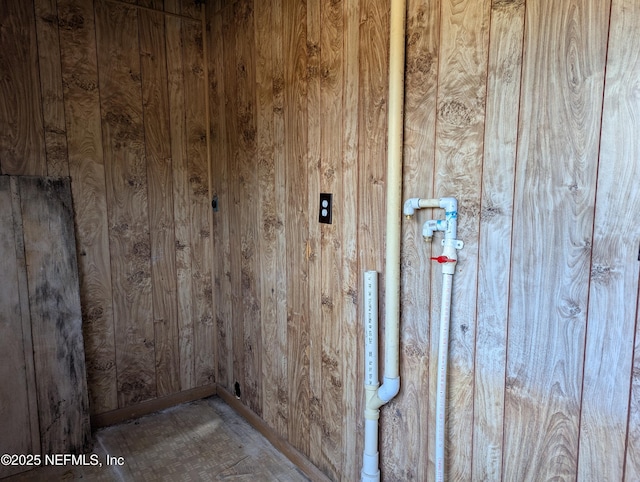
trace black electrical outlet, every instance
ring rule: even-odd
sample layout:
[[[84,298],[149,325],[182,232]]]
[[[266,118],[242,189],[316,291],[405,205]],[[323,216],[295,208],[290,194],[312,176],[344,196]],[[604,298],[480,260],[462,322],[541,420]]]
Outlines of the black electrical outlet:
[[[319,218],[320,223],[332,224],[332,194],[328,193],[320,193]]]

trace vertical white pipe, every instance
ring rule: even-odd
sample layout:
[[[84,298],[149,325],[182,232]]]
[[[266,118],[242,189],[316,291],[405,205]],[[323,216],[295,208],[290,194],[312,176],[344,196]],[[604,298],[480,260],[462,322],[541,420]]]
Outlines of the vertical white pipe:
[[[373,386],[377,389],[379,382],[378,378],[379,374],[378,367],[378,299],[377,295],[378,289],[378,273],[375,271],[367,271],[364,275],[365,296],[364,301],[365,327],[365,386]]]
[[[436,482],[444,482],[446,409],[447,379],[448,345],[453,274],[443,273],[440,325],[438,356],[436,399],[436,437],[435,462]]]
[[[425,200],[418,198],[408,199],[404,205],[404,214],[408,217],[414,216],[415,210],[427,207],[439,207],[445,210],[445,220],[428,220],[423,227],[423,236],[430,241],[435,231],[444,231],[443,250],[443,256],[444,260],[442,265],[443,281],[440,314],[440,328],[437,363],[436,413],[435,472],[435,481],[444,482],[445,462],[445,437],[448,348],[453,277],[457,260],[457,250],[463,248],[463,242],[457,239],[457,200],[452,197],[445,197],[438,200],[433,199]]]
[[[402,169],[404,82],[406,0],[391,0],[390,13],[389,89],[388,114],[388,130],[386,216],[385,285],[385,361],[383,384],[378,389],[376,376],[376,384],[365,385],[366,397],[365,422],[365,449],[362,474],[362,481],[377,481],[381,478],[378,466],[378,424],[379,408],[398,394],[400,381],[399,374],[400,258],[400,251],[402,208]],[[367,383],[371,382],[374,377],[367,366]]]
[[[378,441],[378,429],[379,407],[371,401],[375,398],[379,386],[378,373],[378,281],[377,271],[367,271],[364,275],[364,310],[365,332],[365,387],[366,399],[364,445],[363,462],[361,474],[361,482],[378,482],[380,479]]]
[[[361,482],[380,482],[378,440],[378,419],[373,419],[365,418],[365,433],[364,454],[361,475]]]
[[[384,379],[399,379],[399,326],[400,272],[400,253],[402,206],[402,175],[403,127],[405,36],[406,0],[391,0],[390,34],[389,75],[388,135],[387,169],[385,282],[385,364]]]

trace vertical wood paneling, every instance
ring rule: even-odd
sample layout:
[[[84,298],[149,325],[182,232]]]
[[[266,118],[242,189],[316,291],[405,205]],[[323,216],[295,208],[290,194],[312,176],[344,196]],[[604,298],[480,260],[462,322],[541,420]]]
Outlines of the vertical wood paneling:
[[[290,389],[288,351],[288,325],[289,313],[287,304],[288,275],[287,271],[288,257],[282,253],[287,253],[286,208],[282,208],[287,202],[286,179],[286,170],[287,162],[285,148],[285,103],[284,28],[282,0],[272,0],[272,26],[274,34],[274,40],[272,44],[273,63],[274,129],[275,201],[280,208],[278,212],[278,229],[277,233],[278,253],[275,273],[276,281],[277,314],[276,345],[279,361],[276,368],[277,378],[277,411],[278,419],[275,430],[282,436],[288,436],[289,430],[288,421],[291,413],[289,399]]]
[[[347,480],[357,480],[361,464],[363,424],[362,418],[363,408],[360,385],[361,375],[364,371],[364,363],[359,354],[360,340],[359,333],[360,321],[358,315],[358,288],[361,276],[358,264],[358,231],[356,222],[358,211],[357,187],[358,183],[358,109],[359,75],[359,0],[343,0],[344,23],[343,30],[343,80],[342,103],[343,114],[342,195],[342,290],[341,297],[338,301],[342,306],[341,334],[343,399],[342,400],[342,452],[343,456],[341,477]]]
[[[359,198],[358,229],[362,237],[360,241],[360,267],[362,271],[375,270],[382,273],[384,264],[380,254],[384,252],[384,232],[385,220],[380,206],[384,206],[385,182],[386,139],[383,133],[386,132],[386,112],[388,69],[388,37],[389,11],[378,2],[372,1],[361,1],[360,6],[360,58],[358,111],[359,139],[358,166],[359,170],[358,194]],[[381,278],[378,283],[382,290],[385,281]]]
[[[321,286],[321,316],[317,317],[322,327],[322,412],[323,428],[322,453],[325,472],[333,479],[338,479],[342,471],[341,444],[342,429],[340,424],[328,422],[341,419],[343,411],[342,396],[344,383],[342,366],[344,362],[341,346],[341,326],[344,322],[343,301],[341,296],[343,247],[342,229],[345,224],[344,209],[344,192],[342,188],[342,170],[344,127],[342,121],[344,115],[342,97],[344,72],[342,63],[344,18],[343,3],[339,1],[329,1],[321,4],[320,69],[319,73],[321,92],[320,102],[322,115],[319,128],[321,140],[320,185],[321,191],[333,193],[333,222],[329,225],[321,225],[320,250],[322,266],[321,277],[316,282]]]
[[[258,184],[257,224],[259,228],[259,248],[255,254],[260,263],[261,282],[259,288],[260,307],[261,349],[257,354],[261,359],[262,417],[272,428],[278,425],[278,386],[283,382],[278,379],[278,365],[283,353],[277,341],[278,317],[278,293],[276,292],[278,255],[278,233],[282,231],[283,225],[279,215],[279,207],[276,201],[276,188],[274,148],[274,111],[272,33],[272,9],[263,2],[254,2],[254,26],[256,50],[256,153]]]
[[[26,272],[21,212],[17,192],[17,177],[0,176],[0,223],[5,229],[0,230],[0,269],[3,275],[0,285],[0,338],[2,345],[0,352],[0,382],[4,388],[0,393],[0,417],[3,422],[3,430],[0,436],[0,452],[12,454],[40,454],[38,414],[36,404],[33,353]],[[24,471],[26,467],[14,466],[2,466],[0,470],[0,478]]]
[[[217,337],[219,382],[233,390],[237,380],[244,403],[336,479],[358,479],[362,449],[362,329],[358,311],[361,271],[371,268],[383,272],[388,29],[388,4],[366,0],[307,2],[207,2],[208,36],[203,39],[199,7],[189,0],[144,1],[125,7],[113,1],[96,2],[100,30],[96,44],[92,2],[39,0],[2,5],[2,58],[0,160],[2,172],[41,174],[65,171],[65,137],[75,206],[91,411],[101,413],[129,403],[159,394],[210,383],[214,378],[214,341]],[[605,107],[601,108],[609,2],[490,2],[408,1],[404,197],[456,195],[460,200],[460,238],[465,241],[454,283],[449,417],[448,474],[464,480],[559,476],[569,479],[638,478],[637,380],[632,379],[630,407],[628,397],[637,292],[637,266],[623,257],[635,253],[632,213],[612,216],[620,202],[634,202],[634,55],[629,46],[639,14],[626,0],[614,2]],[[433,380],[441,272],[426,259],[441,248],[421,245],[420,226],[432,214],[425,210],[403,225],[401,394],[382,411],[381,461],[386,479],[430,480]],[[334,192],[334,225],[317,224],[317,193]],[[206,155],[206,87],[209,91],[211,180]],[[599,118],[604,118],[600,167],[597,172]],[[220,207],[211,224],[210,197],[217,194]],[[152,320],[168,320],[174,312],[175,327]],[[629,412],[628,438],[624,443],[624,423]],[[205,86],[205,61],[209,62],[209,86]],[[520,89],[520,53],[525,74]],[[526,36],[521,43],[526,8]]]
[[[609,52],[606,72],[593,244],[590,278],[589,304],[579,444],[578,480],[640,480],[640,427],[638,415],[638,352],[633,356],[638,297],[638,246],[640,232],[635,214],[640,204],[640,195],[636,181],[640,175],[640,142],[634,133],[638,130],[637,112],[640,106],[636,92],[640,61],[637,50],[623,47],[640,39],[640,6],[635,2],[615,0],[612,5],[609,33]],[[630,380],[633,394],[629,400]]]
[[[473,417],[473,389],[475,348],[478,245],[483,145],[488,49],[488,36],[491,4],[490,0],[459,2],[442,0],[438,84],[436,141],[435,186],[435,197],[454,196],[458,199],[458,238],[464,242],[464,248],[458,252],[458,263],[453,283],[449,349],[447,409],[452,414],[447,414],[447,459],[445,471],[452,480],[467,480],[471,478],[471,464]],[[442,280],[441,269],[433,269],[431,306],[432,346],[431,357],[432,377],[436,372],[438,328]],[[436,256],[442,251],[439,245],[433,247]]]
[[[212,164],[212,196],[218,197],[218,211],[213,213],[213,229],[212,234],[214,261],[213,271],[215,304],[216,313],[215,317],[218,352],[217,361],[218,365],[217,382],[231,391],[233,383],[233,367],[232,324],[230,266],[229,212],[230,208],[229,183],[227,156],[225,101],[225,82],[222,33],[222,16],[220,12],[210,13],[213,4],[207,3],[207,17],[210,23],[207,39],[209,46],[209,58],[210,68],[209,79],[211,120]],[[270,386],[267,378],[264,385],[266,391]]]
[[[192,0],[171,0],[177,2],[179,6],[179,13],[184,16],[199,20],[201,19],[201,4],[204,2],[199,2]],[[178,13],[177,9],[174,13]],[[215,7],[215,0],[214,1],[214,9]],[[165,11],[167,8],[165,5]]]
[[[640,364],[638,360],[640,359],[640,336],[637,329],[640,325],[640,310],[636,309],[635,329],[634,342],[634,351],[632,367],[631,389],[629,395],[629,412],[627,426],[624,467],[623,471],[625,481],[631,481],[637,479],[640,475],[640,450],[638,447],[640,444],[640,438],[638,435],[640,432],[640,414],[639,405],[640,393],[638,372],[640,372]],[[635,305],[638,306],[637,300]]]
[[[6,0],[0,6],[0,72],[2,72],[0,95],[0,157],[2,164],[0,173],[16,175],[47,175],[47,167],[38,64],[38,55],[36,35],[36,26],[33,3],[21,0]]]
[[[184,60],[185,126],[187,149],[190,211],[188,223],[190,227],[192,247],[191,266],[191,274],[194,280],[191,317],[194,329],[194,379],[196,386],[203,386],[214,382],[214,350],[213,291],[211,274],[212,254],[209,179],[209,169],[207,165],[205,110],[205,65],[203,55],[203,37],[202,26],[200,22],[183,21],[182,38],[182,53]]]
[[[39,177],[21,177],[18,181],[18,186],[24,241],[24,252],[28,289],[24,295],[28,295],[33,345],[33,361],[36,377],[36,393],[40,431],[40,446],[43,454],[68,453],[85,453],[90,444],[89,414],[82,335],[82,323],[71,193],[69,179],[43,179]]]
[[[33,333],[31,322],[26,263],[25,242],[23,230],[23,222],[18,177],[13,177],[10,181],[10,185],[13,237],[15,241],[15,249],[17,265],[17,280],[18,297],[12,297],[13,301],[19,299],[20,320],[22,335],[21,343],[23,348],[24,358],[24,378],[19,378],[26,384],[28,400],[24,404],[24,400],[17,399],[23,403],[22,408],[28,410],[29,424],[20,428],[25,432],[29,432],[32,454],[42,454],[40,439],[41,430],[38,409],[35,363],[33,352]],[[14,437],[15,433],[7,431],[8,436]],[[14,392],[8,392],[13,396]]]
[[[235,157],[239,141],[238,137],[237,95],[236,69],[226,66],[237,66],[235,45],[236,41],[235,25],[232,4],[222,10],[222,33],[225,94],[226,135],[228,176],[231,181],[229,187],[229,237],[234,248],[230,250],[230,277],[233,320],[233,328],[230,334],[232,338],[233,378],[231,382],[234,387],[240,389],[240,394],[244,391],[244,325],[238,320],[243,320],[241,273],[241,250],[237,249],[240,242],[240,226],[239,222],[241,212],[239,178],[239,167]],[[237,397],[239,392],[235,390]]]
[[[164,14],[141,11],[138,18],[140,46],[145,144],[149,206],[151,273],[157,388],[159,397],[180,391],[177,309],[177,300],[173,187],[173,168],[171,158],[171,143],[169,119],[169,99],[166,78],[167,63],[166,59]]]
[[[252,410],[258,415],[262,414],[261,391],[261,338],[260,275],[258,259],[259,249],[257,225],[258,220],[256,206],[259,200],[255,187],[258,183],[257,170],[255,165],[256,145],[256,110],[254,42],[254,27],[253,2],[249,0],[240,0],[233,5],[233,16],[235,24],[235,34],[236,64],[232,65],[235,72],[236,98],[230,100],[237,103],[237,119],[238,139],[237,150],[234,155],[239,177],[240,233],[241,262],[240,266],[242,307],[244,330],[243,344],[244,362],[244,391],[243,396]],[[246,209],[247,205],[255,207],[251,209]]]
[[[314,219],[309,221],[307,256],[308,268],[309,352],[309,382],[310,386],[309,429],[309,451],[311,461],[324,470],[328,469],[322,453],[322,438],[326,425],[323,418],[323,384],[322,361],[323,348],[322,301],[322,269],[323,263],[321,246],[322,226]],[[307,140],[307,192],[308,212],[311,217],[318,209],[319,194],[321,190],[321,146],[322,138],[321,125],[323,115],[321,101],[321,38],[321,1],[307,2],[306,19],[306,70]]]
[[[479,243],[477,321],[474,397],[472,480],[500,480],[502,467],[505,370],[506,366],[509,272],[505,269],[496,269],[497,266],[508,266],[510,262],[518,116],[525,2],[500,2],[494,0],[492,4],[484,144],[480,238]]]
[[[132,392],[147,392],[139,397],[133,394],[131,402],[212,383],[214,355],[212,316],[209,179],[207,162],[203,40],[200,7],[190,1],[144,2],[144,8],[124,7],[116,1],[96,2],[100,32],[96,35],[93,2],[74,0],[36,0],[22,4],[5,3],[1,8],[4,75],[0,93],[7,100],[0,111],[2,123],[8,125],[0,138],[0,170],[20,174],[66,174],[72,178],[89,394],[92,413],[99,414],[118,408],[118,392],[124,405]],[[166,9],[171,15],[154,12],[153,8]]]
[[[604,67],[608,20],[601,2],[567,2],[548,4],[527,3],[515,199],[512,246],[505,410],[505,433],[503,459],[503,477],[508,480],[561,478],[573,481],[577,473],[578,436],[584,353],[598,147],[602,104]],[[541,236],[549,241],[537,242]]]
[[[48,176],[69,176],[69,171],[63,95],[63,90],[60,55],[57,6],[55,0],[38,0],[34,2],[36,21],[36,30],[37,34],[39,75],[42,98],[42,108],[47,171]]]
[[[387,116],[389,12],[387,6],[375,1],[360,1],[360,29],[359,34],[360,46],[358,108],[358,184],[356,188],[359,202],[357,219],[358,235],[359,267],[361,272],[358,277],[360,298],[364,292],[362,272],[372,270],[379,271],[379,313],[384,314],[384,232],[386,220],[384,213],[386,185],[386,136]],[[388,454],[391,435],[395,429],[388,417],[395,411],[381,415],[380,428],[380,439],[381,453]],[[392,458],[382,455],[381,462],[382,478],[394,473],[395,462]],[[380,316],[380,353],[384,353],[383,332],[383,320],[384,316]],[[361,376],[358,385],[362,394],[363,380]],[[357,321],[362,324],[361,313]],[[384,366],[381,357],[380,370]],[[358,356],[363,356],[361,347]],[[365,343],[362,337],[359,342]]]
[[[390,435],[393,445],[402,444],[407,448],[396,457],[394,477],[401,479],[428,480],[429,434],[433,432],[428,426],[430,402],[430,383],[435,388],[435,379],[429,380],[429,306],[432,263],[429,259],[432,247],[423,241],[421,233],[422,225],[433,214],[430,209],[417,212],[413,219],[403,221],[402,256],[402,304],[401,333],[402,395],[392,403],[393,408],[400,411],[403,416],[394,418],[395,428]],[[439,46],[439,2],[418,1],[408,1],[406,40],[405,102],[403,197],[433,197],[433,171],[435,152],[434,142],[436,117],[434,108],[436,99]],[[418,425],[424,430],[413,430]]]
[[[58,11],[61,66],[65,107],[66,130],[68,139],[69,172],[72,179],[77,244],[81,286],[80,290],[83,312],[83,326],[90,406],[92,413],[101,413],[118,408],[117,393],[113,308],[105,178],[101,123],[94,13],[92,5],[74,0],[58,0]]]
[[[138,40],[137,9],[104,1],[95,4],[103,137],[109,219],[109,229],[114,308],[114,318],[118,383],[118,405],[123,407],[154,398],[156,394],[154,326],[152,312],[151,271],[151,256],[148,211],[147,171],[144,143],[140,62],[137,46]]]
[[[195,376],[194,327],[192,313],[192,305],[194,282],[192,274],[191,259],[193,255],[192,239],[190,230],[191,222],[189,187],[189,171],[187,150],[185,94],[184,80],[185,62],[182,45],[182,20],[174,17],[166,17],[165,22],[166,30],[165,34],[168,90],[169,102],[169,127],[170,131],[173,198],[173,211],[176,279],[179,368],[180,387],[184,390],[196,387]]]
[[[283,89],[284,127],[286,174],[285,184],[286,196],[286,217],[287,347],[289,394],[288,430],[290,442],[304,453],[309,453],[309,413],[310,409],[309,362],[309,327],[310,319],[308,281],[308,259],[310,247],[308,243],[309,217],[306,187],[308,155],[307,150],[307,68],[306,3],[299,1],[283,1],[283,56],[284,78]]]

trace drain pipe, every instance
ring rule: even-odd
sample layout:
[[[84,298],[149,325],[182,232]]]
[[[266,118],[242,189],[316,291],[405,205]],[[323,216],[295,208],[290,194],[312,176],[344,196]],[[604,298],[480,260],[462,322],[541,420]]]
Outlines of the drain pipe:
[[[445,210],[445,220],[428,220],[423,227],[423,235],[426,241],[431,241],[435,231],[444,231],[443,248],[442,255],[431,259],[442,264],[443,281],[440,314],[440,327],[438,353],[436,400],[436,418],[435,481],[444,482],[445,443],[446,389],[451,298],[453,277],[457,260],[457,250],[462,249],[464,243],[457,239],[457,199],[447,198],[424,200],[416,198],[407,200],[404,205],[403,212],[409,218],[413,215],[416,209],[427,207],[438,207]]]
[[[387,162],[385,281],[385,351],[383,384],[378,387],[377,356],[377,341],[378,327],[376,318],[375,328],[371,326],[372,334],[375,329],[375,352],[367,343],[366,352],[371,351],[376,364],[375,376],[369,376],[369,360],[366,355],[367,373],[365,383],[366,406],[365,411],[365,445],[361,478],[363,482],[376,482],[380,480],[380,474],[378,460],[378,420],[380,407],[396,396],[400,388],[399,365],[400,260],[402,189],[403,114],[404,94],[405,42],[406,0],[391,0],[390,11],[389,91],[388,112],[388,139]]]
[[[364,299],[365,334],[365,396],[366,400],[365,415],[365,434],[363,463],[361,476],[363,481],[380,481],[378,442],[378,430],[379,406],[375,398],[379,387],[378,373],[378,280],[376,271],[367,271],[364,275],[364,284],[365,288]]]

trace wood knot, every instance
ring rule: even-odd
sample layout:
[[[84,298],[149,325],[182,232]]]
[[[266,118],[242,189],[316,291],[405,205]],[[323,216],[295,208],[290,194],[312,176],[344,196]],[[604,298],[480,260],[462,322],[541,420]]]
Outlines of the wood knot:
[[[471,110],[463,103],[455,100],[451,100],[442,104],[438,110],[438,118],[442,121],[454,126],[465,127],[471,125],[472,121],[472,117]]]
[[[145,258],[150,258],[151,254],[150,244],[146,241],[139,241],[134,244],[132,250],[133,254],[138,257]]]
[[[322,355],[322,364],[324,368],[330,369],[337,370],[338,366],[338,362],[335,359],[325,352],[323,352]]]
[[[429,74],[431,71],[434,64],[434,58],[432,54],[428,52],[422,53],[416,56],[408,56],[407,69],[407,74]]]
[[[253,14],[253,10],[252,3],[245,0],[238,2],[234,3],[233,13],[236,24],[241,25],[248,23],[251,18]]]
[[[352,304],[357,305],[358,303],[358,291],[352,287],[350,287],[347,291],[346,295],[351,299]]]
[[[60,14],[58,21],[58,25],[60,29],[67,30],[75,30],[80,29],[84,27],[84,18],[80,13],[72,12],[64,12]]]
[[[315,57],[320,55],[320,48],[318,44],[316,43],[311,42],[307,42],[306,46],[307,50],[307,56],[310,57]]]
[[[594,264],[592,267],[590,276],[593,281],[605,284],[606,283],[610,282],[613,276],[613,270],[610,266],[606,266],[597,264]]]
[[[494,10],[514,9],[525,6],[524,5],[525,0],[493,0],[491,8]]]
[[[92,323],[97,322],[102,320],[104,315],[104,308],[101,306],[96,306],[88,309],[86,313],[84,314],[84,318],[86,323]]]
[[[272,83],[272,88],[274,96],[276,96],[282,93],[284,88],[284,79],[281,77],[277,76],[273,78]]]
[[[484,221],[489,221],[496,217],[504,214],[503,210],[499,207],[491,204],[486,206],[481,209],[481,219],[484,223]]]
[[[81,78],[77,74],[73,74],[69,80],[70,81],[63,80],[63,84],[68,87],[73,85],[79,88],[84,91],[91,92],[97,89],[97,82]]]

